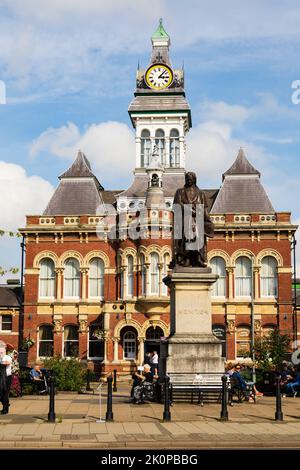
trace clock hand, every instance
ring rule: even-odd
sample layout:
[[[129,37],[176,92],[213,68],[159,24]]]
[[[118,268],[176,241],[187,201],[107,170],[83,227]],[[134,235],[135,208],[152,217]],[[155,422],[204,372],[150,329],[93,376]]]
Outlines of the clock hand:
[[[166,72],[167,71],[163,71],[162,74],[157,78],[166,78],[164,76]]]

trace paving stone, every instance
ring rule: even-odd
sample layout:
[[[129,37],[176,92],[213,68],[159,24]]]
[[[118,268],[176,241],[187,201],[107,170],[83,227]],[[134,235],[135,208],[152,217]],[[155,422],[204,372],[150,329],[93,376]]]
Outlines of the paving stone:
[[[116,437],[114,435],[110,434],[96,434],[97,441],[100,442],[110,442],[117,441]]]
[[[72,423],[58,423],[56,424],[54,429],[53,434],[71,434],[72,430]]]
[[[107,434],[108,432],[105,422],[101,423],[98,423],[94,422],[95,423],[89,423],[90,432],[96,434]]]
[[[37,424],[31,423],[29,424],[25,424],[21,425],[21,427],[17,432],[16,434],[21,435],[34,435],[39,427],[41,425]]]
[[[161,433],[161,431],[160,431],[155,423],[139,423],[140,428],[142,429],[143,433],[150,435],[160,435]]]
[[[170,433],[174,435],[181,435],[188,434],[188,432],[181,427],[175,423],[161,423],[161,426],[167,430]]]
[[[130,422],[125,422],[123,423],[122,423],[124,427],[125,432],[128,434],[144,434],[141,428],[138,423]]]
[[[83,423],[81,424],[73,424],[72,429],[72,434],[76,434],[87,435],[90,433],[89,424],[87,423]]]
[[[108,432],[108,433],[113,434],[126,434],[126,433],[122,424],[120,423],[107,422],[106,424]]]

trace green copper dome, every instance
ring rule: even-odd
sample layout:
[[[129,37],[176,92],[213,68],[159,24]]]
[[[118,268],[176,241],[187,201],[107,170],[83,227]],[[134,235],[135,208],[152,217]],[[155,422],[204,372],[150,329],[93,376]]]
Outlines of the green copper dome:
[[[163,20],[162,17],[159,21],[159,24],[156,30],[153,34],[151,38],[153,39],[162,38],[169,38],[169,36],[165,30],[163,26]]]

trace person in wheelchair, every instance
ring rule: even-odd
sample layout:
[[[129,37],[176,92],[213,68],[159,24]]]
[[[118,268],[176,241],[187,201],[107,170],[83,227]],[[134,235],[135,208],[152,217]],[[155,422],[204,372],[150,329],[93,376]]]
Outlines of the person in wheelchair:
[[[48,389],[48,387],[46,377],[43,369],[41,369],[39,365],[36,365],[30,370],[29,375],[31,381],[35,386],[37,390],[38,393],[41,394],[47,393]]]
[[[151,372],[151,367],[149,364],[145,364],[142,374],[139,374],[137,371],[134,375],[134,379],[136,384],[133,389],[133,401],[137,404],[144,403],[144,400],[150,400],[154,398],[153,375]]]

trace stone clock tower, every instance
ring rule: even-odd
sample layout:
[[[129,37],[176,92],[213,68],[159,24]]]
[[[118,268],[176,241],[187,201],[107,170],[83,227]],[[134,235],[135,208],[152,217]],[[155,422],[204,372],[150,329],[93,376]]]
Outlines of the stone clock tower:
[[[120,210],[139,209],[144,205],[148,184],[147,168],[151,165],[151,156],[155,153],[164,171],[162,184],[166,203],[166,207],[171,207],[176,188],[182,186],[184,181],[185,165],[185,137],[191,126],[191,111],[185,96],[184,85],[184,69],[173,69],[169,55],[170,39],[160,19],[158,27],[151,38],[152,46],[151,59],[146,69],[137,69],[136,80],[136,87],[134,98],[129,107],[129,113],[132,124],[136,132],[136,161],[134,173],[135,178],[132,186],[118,197],[118,206]]]

